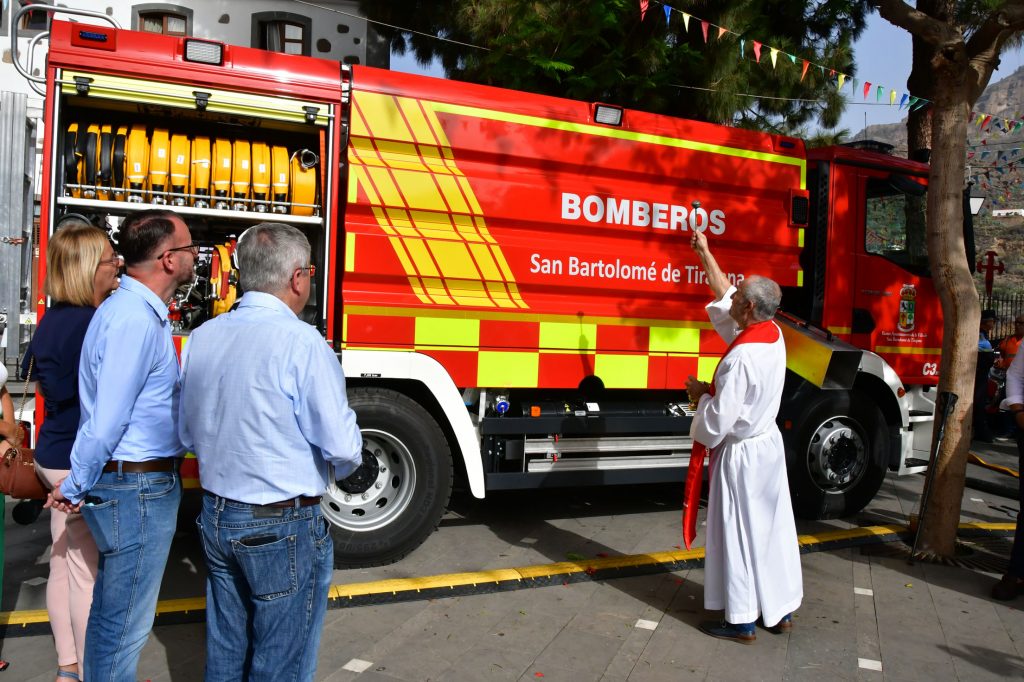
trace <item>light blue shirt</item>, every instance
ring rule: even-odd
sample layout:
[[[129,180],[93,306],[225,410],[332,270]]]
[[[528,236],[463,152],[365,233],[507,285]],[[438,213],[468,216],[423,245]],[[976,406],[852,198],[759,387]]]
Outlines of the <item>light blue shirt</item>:
[[[167,306],[152,290],[125,274],[120,279],[120,286],[97,310],[90,323],[83,342],[79,368],[80,423],[71,453],[71,470],[61,487],[62,494],[73,503],[79,502],[97,482],[106,463],[111,460],[136,462],[179,456],[184,452],[177,433],[177,423],[180,371],[171,336]]]
[[[327,462],[333,464],[335,480],[347,477],[361,462],[362,438],[346,396],[345,379],[339,360],[316,329],[300,320],[277,296],[258,292],[246,292],[237,309],[207,322],[191,333],[184,350],[179,429],[181,440],[198,458],[201,486],[210,493],[249,504],[267,504],[297,497],[323,495],[329,478]]]

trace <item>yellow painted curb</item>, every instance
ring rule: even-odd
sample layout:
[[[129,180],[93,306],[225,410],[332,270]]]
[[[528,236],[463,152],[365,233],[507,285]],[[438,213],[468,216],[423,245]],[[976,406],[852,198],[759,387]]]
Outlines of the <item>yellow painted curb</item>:
[[[553,576],[578,574],[665,564],[671,564],[704,559],[704,548],[692,549],[607,557],[498,569],[332,585],[328,594],[330,600],[351,600],[358,597],[410,594],[446,588],[475,587],[548,578]],[[885,538],[907,532],[908,526],[893,524],[828,531],[797,536],[802,548],[844,541],[878,538],[882,542]],[[24,627],[49,622],[46,610],[0,611],[0,626]],[[205,611],[206,601],[204,597],[163,600],[157,604],[157,614],[182,614]],[[959,530],[992,532],[1015,531],[1015,523],[990,523],[971,522],[959,524]]]

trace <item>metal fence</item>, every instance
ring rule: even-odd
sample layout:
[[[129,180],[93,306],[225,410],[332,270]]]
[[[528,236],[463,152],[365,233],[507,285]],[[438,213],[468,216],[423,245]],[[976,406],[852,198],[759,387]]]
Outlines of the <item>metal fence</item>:
[[[1016,316],[1024,312],[1024,295],[1018,295],[981,296],[981,308],[995,310],[997,319],[995,328],[991,335],[991,339],[1000,339],[1013,333],[1014,329],[1013,322]]]

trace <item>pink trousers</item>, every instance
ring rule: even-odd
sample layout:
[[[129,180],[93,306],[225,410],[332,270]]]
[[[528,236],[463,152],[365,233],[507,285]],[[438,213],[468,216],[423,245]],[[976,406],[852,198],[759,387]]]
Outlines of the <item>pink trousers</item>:
[[[98,565],[98,551],[87,525],[79,513],[70,514],[50,509],[50,525],[52,540],[49,577],[47,585],[46,602],[59,665],[64,666],[78,663],[81,670],[84,658],[86,630]],[[50,489],[68,474],[67,470],[47,469],[36,463],[36,472]]]

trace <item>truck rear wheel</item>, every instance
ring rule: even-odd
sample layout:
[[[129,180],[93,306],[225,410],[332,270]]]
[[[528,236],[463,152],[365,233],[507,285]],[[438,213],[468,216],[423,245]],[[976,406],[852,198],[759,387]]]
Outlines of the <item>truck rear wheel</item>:
[[[372,388],[357,388],[349,391],[349,402],[356,414],[363,439],[364,455],[369,452],[376,464],[376,474],[357,489],[347,491],[336,483],[330,484],[321,508],[333,528],[335,566],[339,568],[381,565],[398,561],[420,545],[437,526],[447,506],[452,488],[453,466],[450,449],[440,427],[425,409],[406,396],[393,390]]]
[[[880,488],[885,475],[887,458],[887,443],[884,419],[879,409],[868,396],[857,392],[822,393],[794,422],[792,428],[783,431],[786,444],[788,476],[795,514],[804,519],[826,519],[852,515],[864,508],[874,497]]]

